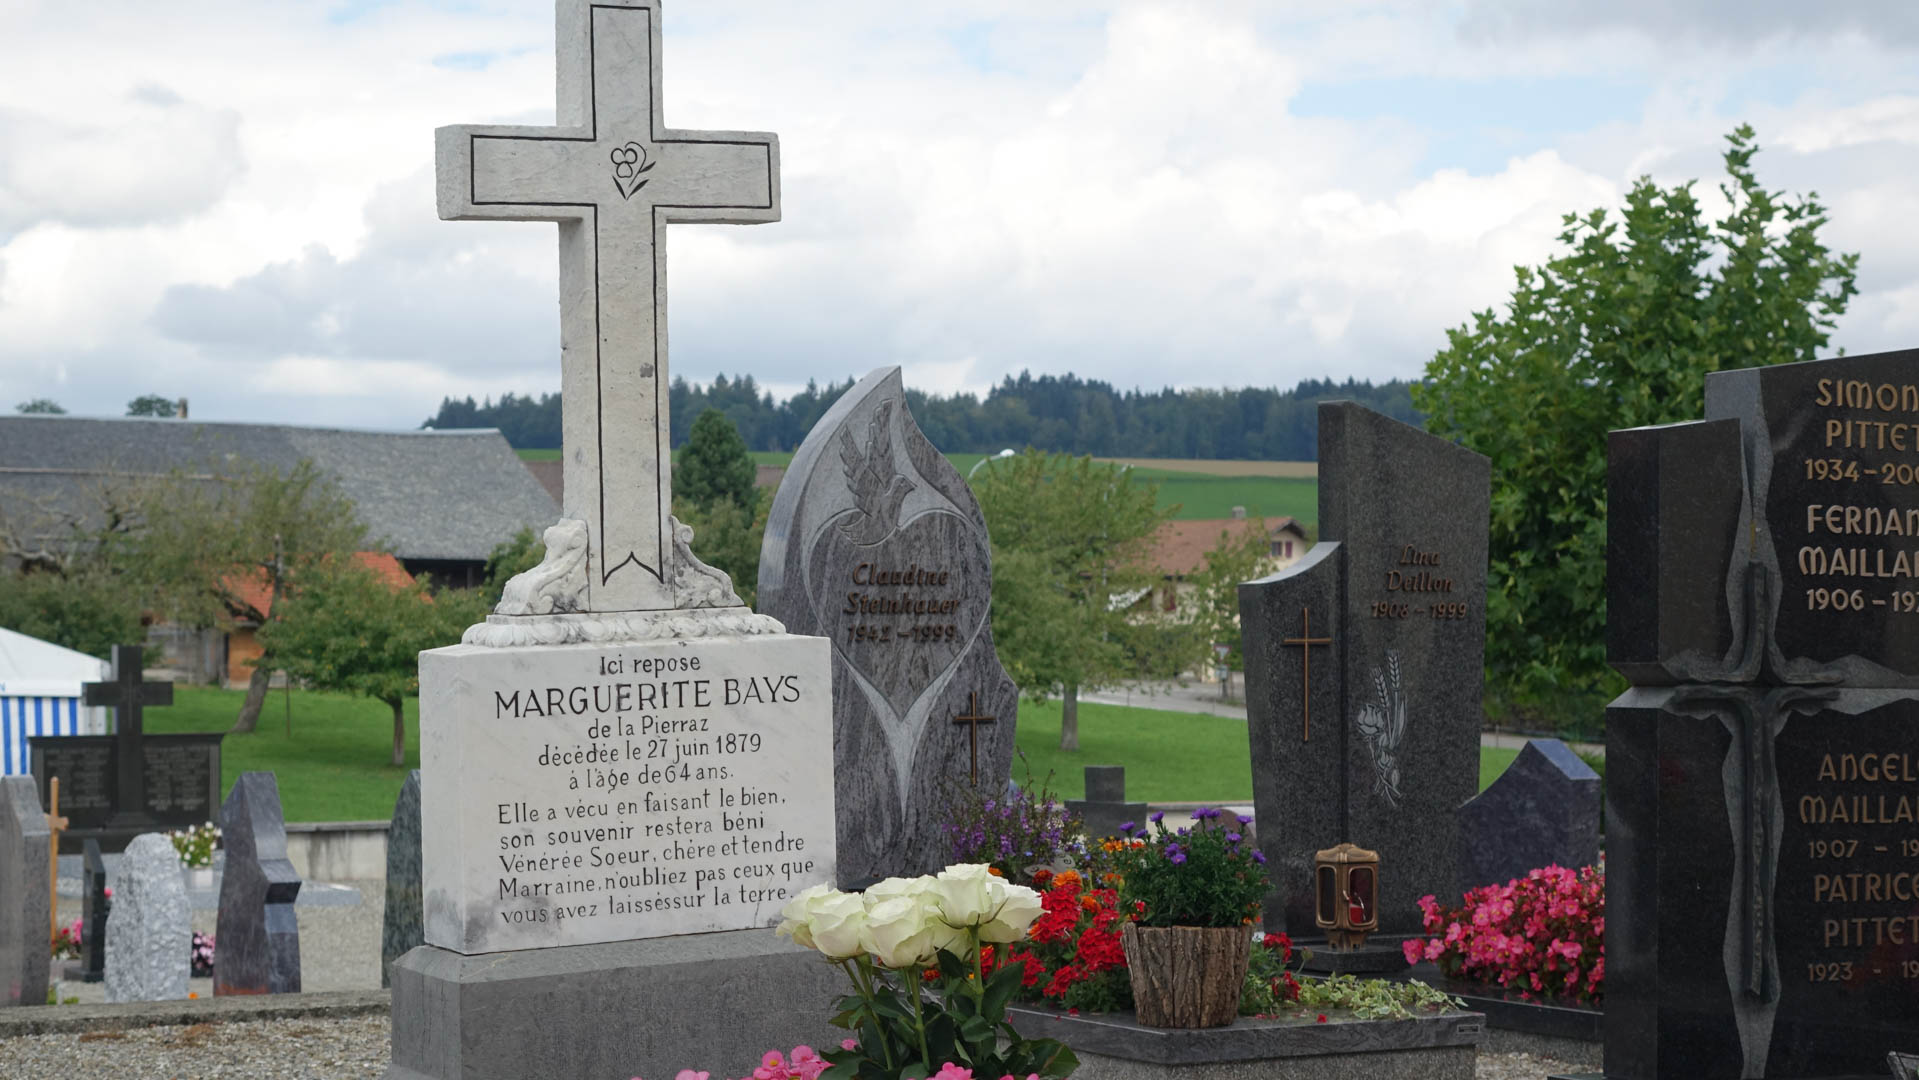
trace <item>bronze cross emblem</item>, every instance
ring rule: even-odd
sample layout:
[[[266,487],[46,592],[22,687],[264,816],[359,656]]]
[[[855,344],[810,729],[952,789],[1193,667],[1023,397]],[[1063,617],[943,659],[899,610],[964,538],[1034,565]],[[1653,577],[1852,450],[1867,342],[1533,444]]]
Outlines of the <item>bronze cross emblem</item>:
[[[1310,647],[1316,645],[1328,645],[1332,643],[1330,637],[1312,638],[1310,628],[1310,609],[1302,606],[1302,636],[1283,639],[1282,644],[1299,646],[1302,650],[1303,678],[1302,704],[1303,708],[1303,741],[1310,741]]]
[[[69,818],[59,815],[59,777],[49,777],[49,808],[46,817],[50,832],[49,887],[49,942],[57,940],[57,886],[59,843],[61,834],[70,823]]]
[[[991,724],[996,722],[996,718],[978,715],[977,700],[977,693],[972,691],[969,695],[969,705],[968,714],[954,718],[953,723],[957,725],[963,724],[969,727],[970,766],[969,773],[971,786],[977,787],[977,745],[978,729],[981,724]]]

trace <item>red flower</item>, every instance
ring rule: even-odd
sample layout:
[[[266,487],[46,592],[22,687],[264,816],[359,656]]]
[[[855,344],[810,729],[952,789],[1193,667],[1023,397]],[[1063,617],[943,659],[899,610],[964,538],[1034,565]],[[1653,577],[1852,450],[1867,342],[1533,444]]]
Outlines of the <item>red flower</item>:
[[[1326,1014],[1318,1014],[1317,1016],[1316,1023],[1327,1023],[1328,1021]]]

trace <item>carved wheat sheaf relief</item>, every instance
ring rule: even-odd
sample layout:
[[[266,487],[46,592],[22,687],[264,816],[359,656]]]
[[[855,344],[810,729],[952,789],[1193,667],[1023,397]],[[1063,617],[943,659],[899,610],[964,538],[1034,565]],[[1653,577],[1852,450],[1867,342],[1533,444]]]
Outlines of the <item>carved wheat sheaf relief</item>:
[[[1384,667],[1375,666],[1372,673],[1373,698],[1360,706],[1356,718],[1356,726],[1365,740],[1374,770],[1374,792],[1395,808],[1399,807],[1402,796],[1400,789],[1400,752],[1409,721],[1407,701],[1403,690],[1401,665],[1398,651],[1387,650]]]

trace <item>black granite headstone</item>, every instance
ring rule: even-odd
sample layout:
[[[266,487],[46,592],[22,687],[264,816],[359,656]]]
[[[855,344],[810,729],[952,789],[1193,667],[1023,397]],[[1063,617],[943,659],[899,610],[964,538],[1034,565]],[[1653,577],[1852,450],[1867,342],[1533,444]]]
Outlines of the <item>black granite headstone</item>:
[[[1123,766],[1084,766],[1085,799],[1065,801],[1068,811],[1081,817],[1087,838],[1097,839],[1121,835],[1121,826],[1129,822],[1142,827],[1146,824],[1147,804],[1143,802],[1128,802],[1125,798],[1125,770]]]
[[[302,883],[287,857],[285,830],[275,775],[269,772],[241,773],[223,807],[221,825],[225,851],[216,936],[218,951],[215,969],[215,995],[300,993],[301,977],[298,927],[294,906]]]
[[[1612,663],[1637,684],[1608,708],[1607,1076],[1638,1080],[1672,1076],[1802,1078],[1874,1073],[1919,1030],[1919,460],[1919,350],[1708,375],[1705,423],[1615,432],[1610,436],[1609,650]]]
[[[1509,767],[1486,790],[1459,808],[1459,893],[1481,886],[1504,883],[1550,864],[1574,869],[1595,864],[1598,854],[1601,779],[1567,744],[1555,739],[1529,740]]]
[[[61,780],[61,810],[70,822],[61,839],[62,851],[77,852],[88,839],[97,840],[107,852],[121,851],[137,834],[199,825],[212,819],[219,801],[221,733],[145,734],[143,716],[145,707],[171,705],[172,683],[142,681],[142,648],[116,644],[113,651],[113,680],[83,685],[86,705],[113,707],[116,733],[106,736],[35,736],[28,738],[34,777],[44,804],[53,777]]]
[[[421,842],[420,770],[411,770],[397,798],[387,837],[386,889],[382,932],[382,987],[390,986],[391,965],[411,949],[424,944]]]
[[[759,567],[758,606],[794,634],[825,636],[832,642],[838,875],[841,884],[933,870],[944,864],[944,788],[955,780],[997,792],[1010,776],[1019,692],[996,658],[990,625],[991,553],[984,518],[965,480],[922,434],[908,411],[898,367],[874,371],[840,398],[796,450],[771,507]]]
[[[0,1007],[45,1004],[49,977],[50,881],[49,850],[51,838],[48,820],[29,777],[22,776],[0,776]]]
[[[68,978],[88,982],[99,982],[104,980],[107,924],[111,913],[111,899],[108,893],[108,879],[100,844],[91,838],[84,841],[81,959],[68,968]]]
[[[1455,810],[1477,791],[1490,485],[1489,463],[1485,457],[1349,402],[1319,406],[1319,543],[1291,568],[1239,587],[1258,840],[1274,884],[1265,911],[1265,927],[1301,938],[1316,937],[1311,869],[1315,853],[1346,841],[1380,853],[1380,935],[1409,934],[1420,931],[1419,897],[1449,892],[1457,883]]]

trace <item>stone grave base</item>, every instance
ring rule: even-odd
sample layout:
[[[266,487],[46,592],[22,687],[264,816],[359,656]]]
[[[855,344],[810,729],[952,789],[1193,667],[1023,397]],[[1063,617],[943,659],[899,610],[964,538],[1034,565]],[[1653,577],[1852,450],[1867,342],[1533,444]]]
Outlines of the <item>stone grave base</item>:
[[[1024,1036],[1057,1038],[1072,1047],[1081,1064],[1073,1080],[1472,1080],[1485,1019],[1478,1013],[1451,1011],[1401,1020],[1342,1020],[1320,1025],[1311,1017],[1265,1020],[1241,1017],[1228,1027],[1196,1030],[1161,1029],[1139,1025],[1129,1013],[1072,1017],[1055,1010],[1021,1006],[1009,1011],[1014,1025]]]
[[[829,1025],[835,1000],[851,988],[839,968],[775,935],[769,928],[467,956],[432,946],[417,946],[392,967],[392,1064],[386,1080],[505,1080],[528,1077],[670,1077],[684,1067],[726,1076],[747,1076],[769,1049],[787,1053],[797,1044],[833,1048],[846,1033]]]
[[[1303,947],[1310,950],[1310,955],[1302,965],[1305,972],[1324,974],[1345,974],[1375,976],[1399,972],[1409,968],[1398,938],[1391,941],[1370,942],[1352,950],[1334,950],[1323,941],[1303,943]]]

